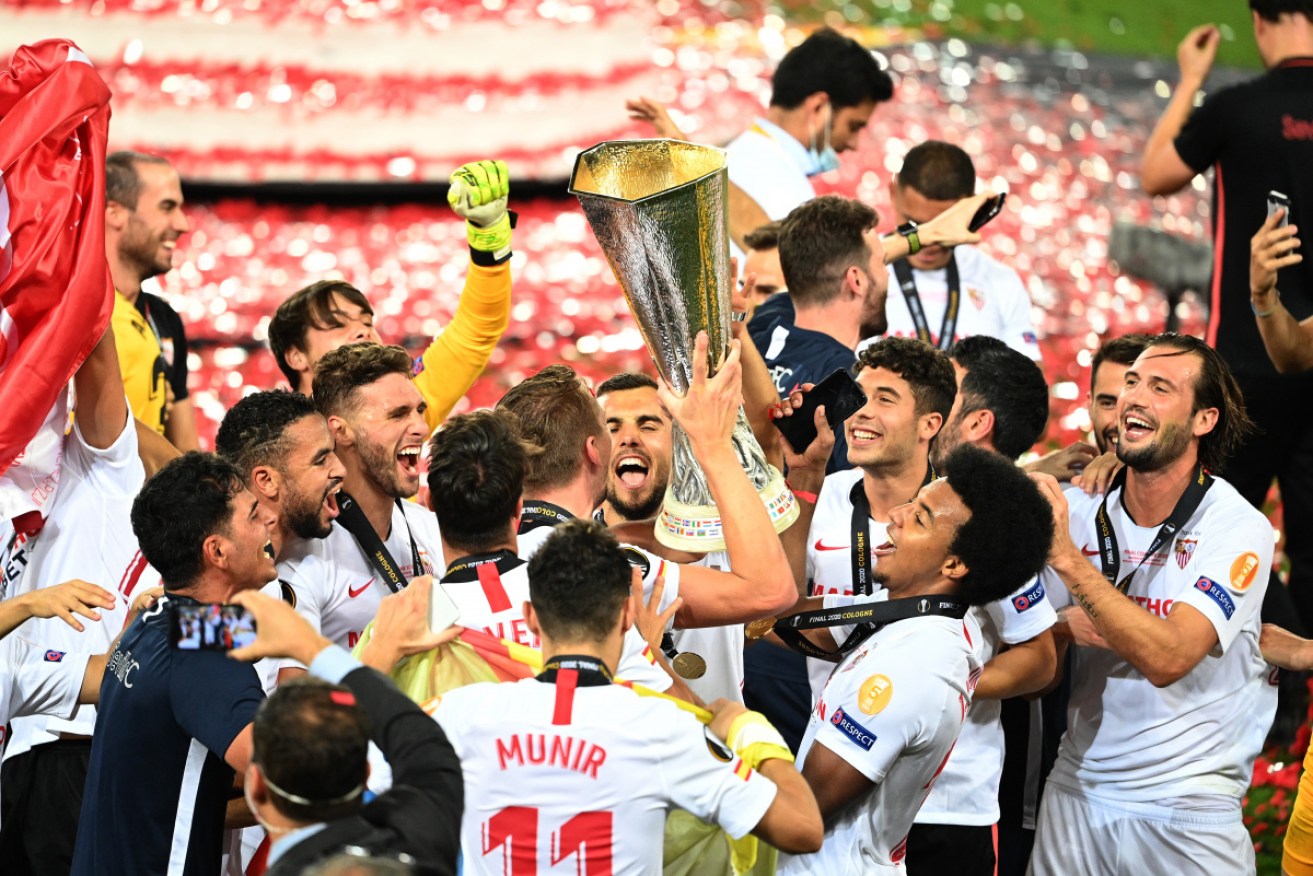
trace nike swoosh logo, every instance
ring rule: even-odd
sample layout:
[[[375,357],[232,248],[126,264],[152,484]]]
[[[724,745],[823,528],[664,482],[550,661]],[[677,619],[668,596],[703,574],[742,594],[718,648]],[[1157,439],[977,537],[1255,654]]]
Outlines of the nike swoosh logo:
[[[357,588],[348,588],[348,593],[350,598],[356,598],[370,588],[375,578],[371,577],[366,583]]]
[[[1086,547],[1082,547],[1081,551],[1084,556],[1089,557],[1098,556],[1101,552],[1097,549],[1091,550]]]
[[[834,545],[824,545],[820,539],[818,539],[814,546],[817,551],[845,550],[849,549],[849,545],[832,546]]]

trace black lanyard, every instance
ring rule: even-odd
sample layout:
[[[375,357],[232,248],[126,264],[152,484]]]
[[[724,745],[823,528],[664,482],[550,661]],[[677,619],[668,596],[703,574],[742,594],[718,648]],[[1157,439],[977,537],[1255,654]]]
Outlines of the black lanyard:
[[[930,334],[927,318],[917,291],[912,269],[904,260],[894,261],[893,267],[919,339],[933,346],[937,345]],[[960,280],[954,253],[950,255],[947,267],[947,302],[937,344],[939,349],[946,352],[952,348],[961,300]]]
[[[850,550],[852,590],[855,595],[871,595],[874,591],[872,577],[874,562],[869,532],[870,512],[869,500],[864,492],[864,477],[857,481],[850,493],[850,500],[853,506],[850,522]],[[922,487],[934,480],[936,475],[932,464],[927,461],[927,472]]]
[[[838,663],[864,640],[888,624],[915,617],[943,616],[961,620],[969,609],[966,604],[945,596],[922,596],[863,603],[804,613],[781,619],[774,624],[774,632],[789,646],[808,656],[834,663]],[[803,635],[801,631],[850,624],[857,626],[836,650],[828,651],[814,644]]]
[[[1158,531],[1141,560],[1132,571],[1119,581],[1120,553],[1116,535],[1107,512],[1107,497],[1120,488],[1123,507],[1125,507],[1125,485],[1127,469],[1123,468],[1118,472],[1108,490],[1096,516],[1096,522],[1102,572],[1109,583],[1114,585],[1119,592],[1127,594],[1132,578],[1149,559],[1163,550],[1174,534],[1183,527],[1197,510],[1214,480],[1200,465],[1169,516]]]
[[[559,506],[541,500],[525,501],[521,513],[517,534],[523,535],[535,529],[545,526],[554,527],[574,519],[574,515]]]
[[[405,588],[408,582],[388,550],[383,540],[379,538],[365,514],[353,497],[343,490],[338,493],[339,514],[336,520],[356,541],[374,568],[382,575],[384,582],[394,594]],[[414,575],[424,574],[424,568],[418,546],[413,536],[400,499],[396,503],[406,527],[412,553],[412,570]]]
[[[559,655],[544,663],[544,671],[537,676],[537,680],[547,683],[555,683],[561,670],[577,672],[576,686],[602,686],[612,683],[613,675],[602,660],[589,656],[581,655]]]
[[[461,583],[476,580],[479,567],[494,563],[498,574],[505,574],[527,562],[510,551],[504,549],[493,553],[468,556],[454,561],[447,569],[441,582]]]

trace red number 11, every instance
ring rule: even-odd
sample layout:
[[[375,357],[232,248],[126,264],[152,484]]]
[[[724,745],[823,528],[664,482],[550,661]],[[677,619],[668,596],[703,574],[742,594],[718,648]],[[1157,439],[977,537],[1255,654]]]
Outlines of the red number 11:
[[[576,870],[583,876],[612,876],[612,812],[581,812],[564,822],[551,838],[551,865],[555,866],[572,855],[580,854],[580,867]],[[486,856],[501,847],[507,847],[503,854],[503,872],[508,876],[537,876],[539,809],[532,807],[511,806],[500,811],[485,823],[483,833],[483,852]]]

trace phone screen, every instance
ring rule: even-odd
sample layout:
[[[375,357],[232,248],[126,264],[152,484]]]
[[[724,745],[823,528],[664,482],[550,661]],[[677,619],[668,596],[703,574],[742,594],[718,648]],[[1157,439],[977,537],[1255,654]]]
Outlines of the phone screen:
[[[771,421],[784,436],[795,452],[802,453],[815,439],[817,435],[814,419],[815,409],[823,404],[826,409],[826,419],[831,429],[838,433],[845,420],[866,404],[865,392],[847,370],[840,369],[831,374],[809,391],[804,393],[802,406],[789,416]]]
[[[256,629],[254,620],[241,605],[214,603],[195,604],[170,602],[168,607],[172,618],[172,645],[181,650],[199,651],[203,650],[224,652],[252,644],[256,637]]]

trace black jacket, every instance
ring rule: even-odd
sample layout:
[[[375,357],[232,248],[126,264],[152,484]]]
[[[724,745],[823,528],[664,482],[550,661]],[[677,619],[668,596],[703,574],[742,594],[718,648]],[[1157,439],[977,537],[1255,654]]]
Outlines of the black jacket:
[[[440,726],[393,686],[383,675],[365,667],[350,672],[343,680],[369,719],[373,739],[393,769],[393,787],[355,813],[329,822],[326,827],[287,850],[267,871],[267,876],[298,876],[303,869],[354,846],[381,857],[394,857],[403,852],[415,859],[417,873],[454,876],[460,844],[460,825],[463,808],[463,781],[458,757]]]

